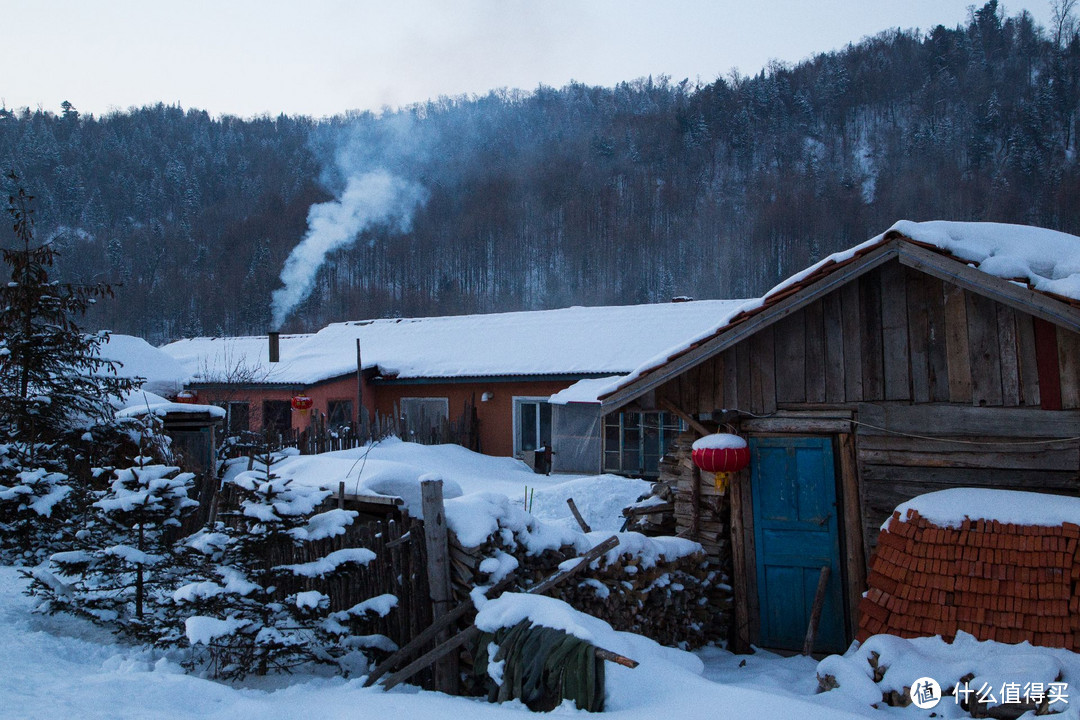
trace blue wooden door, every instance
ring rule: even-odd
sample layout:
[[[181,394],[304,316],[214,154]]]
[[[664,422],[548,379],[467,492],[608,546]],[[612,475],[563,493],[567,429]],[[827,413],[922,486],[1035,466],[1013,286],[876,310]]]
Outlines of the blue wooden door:
[[[830,565],[830,577],[814,647],[815,652],[840,652],[846,648],[845,637],[836,494],[836,482],[832,443],[830,438],[765,437],[750,439],[752,497],[761,631],[759,642],[762,647],[798,650],[802,648],[822,566]]]

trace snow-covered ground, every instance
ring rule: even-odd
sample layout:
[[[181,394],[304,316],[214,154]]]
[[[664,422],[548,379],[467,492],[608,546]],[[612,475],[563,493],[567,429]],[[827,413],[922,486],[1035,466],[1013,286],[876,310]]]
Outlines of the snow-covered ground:
[[[635,670],[607,664],[607,715],[622,720],[682,717],[793,718],[800,719],[967,717],[948,696],[935,709],[872,707],[884,692],[909,685],[919,673],[939,678],[946,687],[960,677],[1006,682],[1080,683],[1080,656],[1066,651],[979,642],[967,635],[951,647],[938,639],[902,640],[881,635],[845,655],[818,662],[807,657],[783,657],[764,651],[741,657],[715,647],[692,653],[662,647],[640,636],[616,632],[600,620],[581,615],[557,600],[532,596],[507,597],[484,604],[482,620],[492,626],[515,621],[524,612],[536,622],[562,628],[641,662]],[[44,616],[33,612],[34,600],[22,593],[27,584],[14,567],[0,567],[0,718],[254,718],[337,717],[434,718],[467,715],[476,720],[532,717],[519,702],[493,706],[480,699],[455,698],[402,685],[390,692],[362,687],[363,676],[344,678],[304,672],[229,686],[183,673],[183,652],[163,653],[123,644],[86,621],[64,616]],[[537,476],[517,461],[476,455],[456,446],[423,447],[393,440],[365,449],[308,457],[292,456],[275,465],[275,472],[300,483],[336,488],[341,479],[350,483],[349,490],[405,495],[413,503],[419,478],[432,473],[445,479],[450,496],[477,493],[502,493],[524,506],[527,488],[535,488],[528,500],[534,514],[546,522],[576,529],[565,500],[571,496],[593,528],[609,533],[621,526],[620,510],[645,491],[649,483],[606,475],[589,477]],[[1080,719],[1080,691],[1053,709],[1066,711],[1057,717]],[[834,675],[841,687],[818,694],[818,673]],[[876,653],[875,662],[891,667],[876,680],[868,659]],[[553,714],[569,715],[581,712],[565,704]]]
[[[387,438],[371,446],[317,455],[293,455],[273,465],[273,473],[300,484],[337,491],[340,482],[345,481],[347,494],[379,494],[403,497],[412,515],[420,515],[420,477],[431,476],[444,480],[444,496],[448,499],[480,492],[498,492],[520,505],[526,505],[539,519],[577,527],[565,499],[572,497],[593,530],[618,530],[622,524],[621,510],[635,501],[650,488],[649,482],[612,475],[589,476],[536,474],[522,462],[512,458],[482,455],[453,444],[428,446]],[[233,464],[235,471],[246,469],[246,459]]]
[[[324,719],[370,717],[418,720],[462,716],[480,720],[506,720],[533,716],[518,702],[499,705],[402,687],[388,693],[376,688],[362,688],[362,678],[342,679],[296,674],[272,687],[252,685],[234,687],[184,674],[177,663],[180,657],[165,658],[161,654],[119,644],[102,631],[81,620],[58,616],[50,617],[31,614],[32,600],[21,594],[24,583],[14,568],[0,567],[0,719],[103,718],[227,718],[231,720],[315,717]],[[655,647],[650,650],[650,642],[640,638],[618,649],[632,648],[642,666],[634,670],[608,665],[608,716],[622,720],[642,720],[661,717],[736,717],[822,719],[856,716],[763,687],[738,687],[718,684],[699,674],[701,664],[692,654]],[[575,709],[562,707],[555,714],[582,714]]]

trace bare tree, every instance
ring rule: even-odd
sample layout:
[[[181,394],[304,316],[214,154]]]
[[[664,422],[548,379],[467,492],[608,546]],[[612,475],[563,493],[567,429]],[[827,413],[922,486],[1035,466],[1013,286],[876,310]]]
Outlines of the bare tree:
[[[1077,29],[1076,19],[1073,12],[1078,0],[1051,0],[1051,16],[1052,30],[1054,34],[1054,43],[1056,47],[1062,48],[1070,42]]]

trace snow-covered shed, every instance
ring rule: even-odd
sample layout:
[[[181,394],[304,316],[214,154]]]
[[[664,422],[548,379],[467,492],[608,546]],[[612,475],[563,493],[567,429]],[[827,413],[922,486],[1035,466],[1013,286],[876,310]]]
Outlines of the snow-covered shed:
[[[801,648],[822,567],[831,568],[816,649],[842,650],[855,633],[860,595],[865,590],[866,562],[881,525],[899,504],[922,493],[967,486],[1077,495],[1080,478],[1080,238],[1043,229],[994,223],[901,222],[866,243],[822,260],[617,380],[572,388],[567,394],[573,402],[593,401],[605,414],[661,408],[677,413],[699,434],[726,427],[747,437],[752,461],[723,494],[711,488],[713,478],[685,472],[674,508],[681,529],[711,541],[717,564],[730,567],[734,583],[736,644]]]
[[[622,376],[661,351],[711,327],[745,301],[708,300],[625,306],[575,307],[552,310],[441,317],[367,320],[332,324],[313,334],[280,337],[280,362],[268,362],[267,337],[186,339],[162,347],[194,375],[189,385],[203,401],[221,403],[229,408],[233,427],[305,428],[311,414],[289,409],[290,398],[303,393],[333,426],[356,422],[361,404],[370,415],[402,417],[408,435],[422,438],[434,425],[458,418],[468,408],[475,408],[477,449],[489,455],[518,456],[550,445],[556,471],[599,472],[602,467],[631,474],[654,471],[667,443],[678,430],[679,420],[663,411],[613,416],[625,441],[609,459],[602,453],[601,418],[595,408],[553,406],[547,398],[580,380]]]
[[[113,369],[118,376],[142,379],[142,387],[114,400],[114,407],[119,417],[139,417],[151,415],[161,418],[164,431],[172,440],[172,446],[184,468],[202,475],[198,491],[200,495],[213,492],[216,487],[215,464],[218,438],[225,413],[223,409],[215,406],[175,402],[175,398],[183,389],[191,374],[176,359],[138,337],[112,333],[99,349],[100,357],[114,363]],[[204,502],[204,510],[209,508],[209,504]]]

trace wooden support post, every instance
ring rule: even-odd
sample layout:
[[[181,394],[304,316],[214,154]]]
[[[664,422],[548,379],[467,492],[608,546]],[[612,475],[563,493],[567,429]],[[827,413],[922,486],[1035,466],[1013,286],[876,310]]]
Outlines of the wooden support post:
[[[345,481],[339,481],[337,504],[339,509],[343,509],[345,502]]]
[[[830,566],[823,566],[821,569],[810,618],[802,652],[803,656],[809,656],[812,651],[821,614],[825,598],[830,572]]]
[[[573,499],[574,498],[567,498],[567,503],[575,519],[581,528],[585,533],[590,533],[592,530],[579,511]]]
[[[733,568],[732,576],[735,630],[733,636],[734,648],[736,652],[747,652],[751,650],[751,641],[748,602],[750,596],[748,574],[753,570],[747,566],[746,546],[747,533],[744,523],[744,504],[747,500],[748,492],[747,485],[749,481],[748,472],[744,470],[736,474],[730,485],[730,537]]]
[[[691,524],[689,530],[689,538],[696,541],[699,539],[700,524],[701,486],[702,478],[700,469],[696,465],[693,467],[691,480],[692,484],[691,489]]]
[[[433,611],[433,620],[437,621],[449,612],[453,602],[450,571],[449,553],[443,494],[443,480],[426,480],[421,483],[425,538],[427,554],[427,571]],[[456,694],[459,680],[457,656],[447,654],[435,666],[435,689],[450,694]],[[448,637],[444,631],[436,639],[443,643]]]
[[[665,398],[660,400],[659,404],[666,410],[673,413],[679,417],[685,422],[702,437],[712,433],[700,423],[678,407],[673,403]]]

